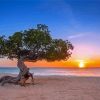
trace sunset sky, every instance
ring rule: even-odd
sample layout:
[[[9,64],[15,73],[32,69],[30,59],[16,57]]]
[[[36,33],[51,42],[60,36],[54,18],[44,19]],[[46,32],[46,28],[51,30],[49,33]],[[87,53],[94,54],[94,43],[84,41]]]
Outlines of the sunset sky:
[[[30,28],[35,27],[35,25],[40,23],[48,25],[51,32],[51,36],[54,38],[62,38],[62,39],[71,41],[75,48],[74,47],[73,53],[71,58],[67,61],[56,62],[48,63],[45,61],[35,63],[27,62],[28,66],[49,66],[56,67],[54,66],[63,67],[73,67],[82,66],[82,64],[87,67],[99,67],[100,65],[99,60],[100,62],[100,0],[0,0],[0,34],[2,35],[9,36],[15,32]],[[0,66],[16,66],[16,60],[12,61],[6,59],[6,58],[4,59],[0,59]]]

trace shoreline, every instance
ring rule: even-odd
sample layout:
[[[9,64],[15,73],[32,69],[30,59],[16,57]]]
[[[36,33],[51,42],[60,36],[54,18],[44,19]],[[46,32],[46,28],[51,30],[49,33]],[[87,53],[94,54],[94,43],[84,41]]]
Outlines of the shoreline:
[[[22,87],[18,85],[8,84],[3,85],[5,86],[0,86],[0,100],[100,100],[100,77],[78,77],[70,76],[72,77],[64,76],[34,76],[35,81],[35,85],[31,85],[31,84],[24,87]],[[4,75],[5,74],[0,75],[0,77]],[[11,75],[12,77],[12,74],[8,74],[6,75]],[[30,82],[30,80],[27,81]]]
[[[86,77],[84,76],[89,77],[100,77],[100,69],[65,69],[61,68],[63,69],[55,68],[56,69],[52,68],[48,69],[50,68],[33,68],[29,70],[31,71],[30,72],[33,74],[34,72],[34,76],[64,76],[69,77],[70,76],[75,77],[73,76],[77,77],[79,76],[83,76]],[[19,69],[17,68],[10,68],[12,69],[8,68],[9,69],[4,68],[2,69],[1,67],[0,72],[0,74],[4,74],[8,73],[9,74],[13,74],[14,75],[19,73]]]
[[[60,77],[58,78],[62,77],[67,78],[69,77],[70,78],[74,77],[72,78],[76,77],[79,78],[77,77],[84,78],[100,78],[99,74],[98,76],[96,75],[84,75],[86,76],[82,75],[39,75],[33,74],[33,77]],[[5,76],[5,75],[12,76],[16,77],[18,74],[12,73],[0,73],[0,77]]]

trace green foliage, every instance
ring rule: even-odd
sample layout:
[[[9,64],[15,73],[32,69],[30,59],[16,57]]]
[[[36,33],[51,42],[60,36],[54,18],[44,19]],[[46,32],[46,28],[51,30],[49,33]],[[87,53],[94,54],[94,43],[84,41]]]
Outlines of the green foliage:
[[[21,46],[22,46],[22,42],[23,34],[22,32],[16,32],[11,36],[9,36],[9,42],[11,42],[18,47]]]
[[[0,52],[1,58],[4,54],[5,50],[5,41],[4,37],[6,36],[0,36]]]
[[[24,41],[24,45],[25,43],[26,48],[30,49],[35,48],[40,49],[42,45],[43,46],[47,45],[51,42],[51,38],[49,34],[49,33],[44,32],[37,29],[36,30],[32,29],[29,30],[24,32],[25,34]]]
[[[4,36],[1,36],[0,39],[0,55],[3,56],[8,56],[8,58],[18,58],[23,57],[23,56],[29,60],[30,60],[30,59],[35,61],[44,59],[48,61],[63,60],[68,59],[71,55],[70,49],[71,50],[73,50],[73,45],[68,41],[69,40],[65,41],[61,39],[52,39],[51,35],[50,37],[50,32],[48,28],[49,27],[43,24],[38,24],[36,29],[33,29],[25,30],[22,32],[16,32],[11,36],[8,37],[8,39],[5,39]],[[30,52],[31,50],[31,54]]]
[[[48,61],[61,60],[63,60],[68,59],[71,55],[70,49],[73,50],[73,47],[71,43],[67,41],[65,41],[61,39],[55,39],[53,40],[52,40],[51,44],[47,52],[46,57]]]

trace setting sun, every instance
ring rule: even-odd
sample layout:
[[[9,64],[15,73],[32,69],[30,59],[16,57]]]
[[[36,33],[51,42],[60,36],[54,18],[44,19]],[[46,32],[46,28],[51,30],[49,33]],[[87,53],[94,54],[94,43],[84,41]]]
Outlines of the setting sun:
[[[84,62],[82,60],[79,64],[79,68],[84,68],[85,66]]]

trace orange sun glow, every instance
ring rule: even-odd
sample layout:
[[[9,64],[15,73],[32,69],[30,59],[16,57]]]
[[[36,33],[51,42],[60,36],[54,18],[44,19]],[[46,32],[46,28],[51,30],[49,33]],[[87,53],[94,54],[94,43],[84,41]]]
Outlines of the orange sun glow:
[[[84,62],[79,62],[79,68],[84,68],[85,66]]]

